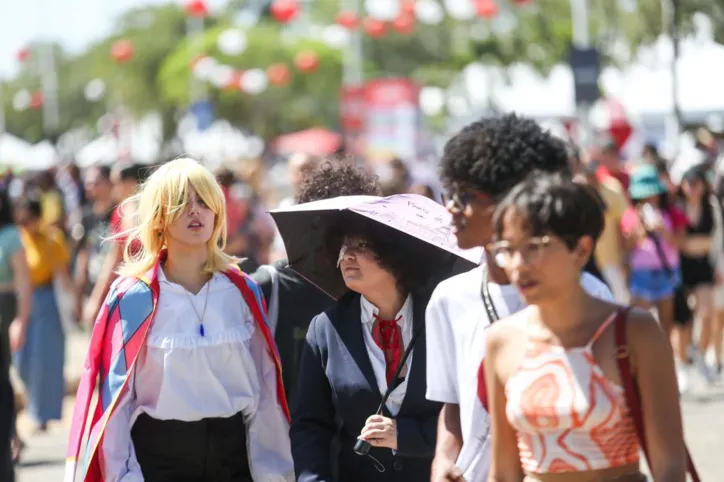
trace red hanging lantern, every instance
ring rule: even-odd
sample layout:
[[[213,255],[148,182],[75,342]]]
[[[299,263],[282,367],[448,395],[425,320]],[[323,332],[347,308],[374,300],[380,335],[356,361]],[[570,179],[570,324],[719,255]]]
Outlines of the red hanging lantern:
[[[44,102],[44,95],[42,91],[37,91],[32,94],[29,104],[29,107],[34,110],[39,110],[43,106]]]
[[[30,49],[26,48],[23,48],[18,51],[16,55],[17,59],[20,63],[23,63],[28,60],[31,54]]]
[[[296,0],[275,0],[271,5],[270,12],[275,19],[281,23],[286,24],[295,18],[299,11],[299,6]]]
[[[184,8],[187,15],[196,18],[206,18],[209,14],[207,6],[203,0],[191,0],[186,3]]]
[[[393,26],[396,32],[402,35],[408,35],[413,33],[415,29],[415,16],[407,14],[402,14],[396,18],[393,22]]]
[[[302,72],[306,73],[310,73],[314,71],[319,67],[320,63],[319,57],[316,52],[307,50],[299,52],[295,57],[294,61],[296,68]]]
[[[291,74],[290,70],[286,65],[282,64],[273,64],[267,68],[267,76],[271,84],[277,86],[285,86],[289,84],[291,80]]]
[[[241,86],[241,80],[244,72],[235,69],[233,73],[226,84],[222,88],[223,90],[228,92],[232,91],[236,91],[240,90]]]
[[[130,40],[126,39],[122,39],[117,41],[112,45],[111,54],[114,60],[118,63],[123,63],[127,62],[132,59],[135,53],[135,49],[133,44]]]
[[[475,7],[478,15],[483,18],[490,19],[494,18],[498,15],[499,11],[498,5],[496,4],[494,0],[475,0]]]
[[[592,105],[590,113],[591,124],[595,130],[603,132],[621,149],[626,144],[633,134],[633,127],[630,122],[626,111],[623,105],[620,101],[610,98],[601,98]]]
[[[355,30],[358,26],[359,23],[356,14],[353,12],[345,12],[343,11],[338,14],[336,18],[336,23],[350,30]]]
[[[414,15],[415,13],[415,1],[413,0],[404,0],[402,4],[402,14],[405,15]]]
[[[386,27],[384,22],[369,17],[364,20],[364,27],[365,31],[370,37],[375,38],[380,38],[386,36]]]
[[[198,62],[206,56],[202,55],[196,55],[191,59],[189,63],[189,67],[193,70]]]

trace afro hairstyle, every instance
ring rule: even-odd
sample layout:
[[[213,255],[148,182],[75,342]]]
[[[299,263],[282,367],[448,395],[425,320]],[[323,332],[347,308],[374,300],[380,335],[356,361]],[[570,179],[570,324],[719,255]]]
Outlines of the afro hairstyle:
[[[377,178],[363,167],[344,160],[326,160],[314,168],[310,173],[305,176],[295,200],[299,204],[342,196],[354,196],[359,195],[380,196],[381,188]]]
[[[507,114],[500,117],[481,120],[467,126],[446,143],[440,165],[440,174],[445,187],[450,188],[457,184],[466,185],[498,200],[534,171],[552,173],[559,172],[571,176],[567,149],[565,143],[540,127],[534,120],[512,114]]]

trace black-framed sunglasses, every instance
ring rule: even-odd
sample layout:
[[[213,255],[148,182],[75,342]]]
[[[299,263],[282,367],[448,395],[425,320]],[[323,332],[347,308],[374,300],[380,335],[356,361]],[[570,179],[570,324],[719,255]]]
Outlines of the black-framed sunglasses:
[[[458,209],[463,210],[475,200],[478,199],[484,198],[484,195],[477,193],[473,191],[451,191],[442,194],[442,199],[444,204],[447,205],[451,200]]]

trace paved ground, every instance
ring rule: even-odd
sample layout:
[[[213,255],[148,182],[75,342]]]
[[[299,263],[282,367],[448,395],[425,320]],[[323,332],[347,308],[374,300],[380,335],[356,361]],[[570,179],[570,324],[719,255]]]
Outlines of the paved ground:
[[[724,397],[724,386],[706,388],[699,384],[692,384],[691,392],[683,397],[683,413],[688,444],[700,472],[701,479],[705,482],[714,482],[724,480]],[[28,445],[18,470],[18,482],[62,482],[68,426],[72,410],[73,398],[68,396],[64,409],[65,416],[63,421],[51,426],[46,434],[33,434],[32,424],[21,415],[19,419],[19,430],[25,439]],[[66,378],[72,379],[77,376],[84,356],[84,340],[81,335],[69,339],[69,367],[74,367],[66,370]]]

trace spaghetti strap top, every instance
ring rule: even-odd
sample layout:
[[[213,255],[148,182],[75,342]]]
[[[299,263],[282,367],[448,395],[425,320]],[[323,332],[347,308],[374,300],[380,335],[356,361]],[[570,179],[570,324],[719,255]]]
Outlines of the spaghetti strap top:
[[[600,336],[615,321],[615,314],[604,322],[585,346],[568,349],[529,341],[521,366],[507,382],[505,388],[507,399],[506,416],[517,432],[518,446],[523,469],[530,473],[555,473],[600,470],[636,463],[639,459],[639,444],[633,420],[626,402],[624,389],[606,378],[594,358],[592,348]]]

